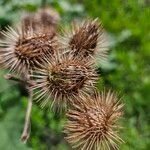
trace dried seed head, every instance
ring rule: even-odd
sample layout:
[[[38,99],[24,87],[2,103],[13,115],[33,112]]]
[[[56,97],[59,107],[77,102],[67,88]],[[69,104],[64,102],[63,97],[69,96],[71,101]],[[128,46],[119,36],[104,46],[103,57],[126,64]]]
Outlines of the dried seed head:
[[[58,12],[53,9],[53,8],[48,7],[46,8],[42,8],[37,11],[39,12],[33,13],[29,13],[25,14],[22,18],[22,23],[24,26],[26,31],[27,29],[28,31],[28,28],[32,25],[34,31],[46,34],[50,36],[54,36],[56,34],[57,26],[58,23],[60,19]]]
[[[60,17],[57,11],[50,7],[45,8],[39,9],[39,10],[36,15],[37,20],[41,23],[43,23],[44,26],[48,26],[52,25],[53,26],[57,26],[58,22],[60,21]]]
[[[23,14],[23,15],[21,19],[22,26],[24,27],[24,30],[28,31],[32,25],[32,29],[35,30],[36,23],[35,18],[35,14],[33,13],[28,13],[30,12]]]
[[[28,30],[28,32],[24,32],[23,30],[16,30],[16,31],[10,27],[9,27],[7,32],[3,31],[3,35],[7,38],[4,40],[0,41],[0,45],[2,48],[0,52],[0,56],[3,58],[3,62],[6,68],[10,69],[10,71],[16,72],[20,74],[21,73],[26,74],[24,73],[28,73],[29,68],[30,69],[32,70],[35,65],[40,62],[41,57],[46,56],[44,55],[51,56],[57,46],[56,45],[55,39],[50,39],[49,36],[48,36],[44,34],[35,34],[34,35],[33,30]]]
[[[43,107],[49,103],[52,107],[55,103],[55,106],[59,106],[62,104],[68,104],[73,101],[74,97],[80,97],[80,95],[86,94],[91,92],[91,87],[92,89],[97,79],[97,75],[95,72],[91,67],[92,64],[88,62],[88,63],[83,62],[78,60],[74,58],[70,54],[66,55],[55,54],[51,60],[52,61],[46,60],[45,64],[41,66],[41,69],[37,69],[36,73],[35,73],[34,77],[37,82],[37,83],[34,88],[34,89],[38,89],[37,93],[35,93],[36,98],[38,102],[40,102],[42,107]]]
[[[79,56],[85,58],[90,57],[88,56],[100,57],[98,58],[102,61],[106,59],[107,57],[108,44],[107,40],[106,35],[102,26],[98,21],[96,18],[95,20],[91,21],[85,21],[81,26],[77,24],[74,24],[73,27],[72,32],[65,35],[65,37],[62,41],[63,44],[66,49],[70,49],[73,52],[74,56]]]
[[[119,143],[123,142],[121,138],[118,136],[118,132],[119,126],[117,123],[118,119],[122,116],[122,110],[121,110],[123,106],[117,99],[116,94],[112,93],[110,91],[106,94],[104,93],[100,94],[96,94],[93,96],[85,98],[78,104],[74,104],[74,107],[67,112],[67,116],[68,120],[67,124],[65,128],[65,132],[67,135],[66,139],[73,147],[74,148],[78,148],[84,150],[94,150],[92,149],[100,150],[104,150],[109,149],[118,150],[118,143]]]
[[[45,8],[39,9],[39,10],[35,15],[36,22],[36,26],[37,30],[42,30],[40,31],[46,34],[50,34],[48,35],[54,36],[56,33],[58,22],[60,21],[60,17],[57,11],[50,7]]]

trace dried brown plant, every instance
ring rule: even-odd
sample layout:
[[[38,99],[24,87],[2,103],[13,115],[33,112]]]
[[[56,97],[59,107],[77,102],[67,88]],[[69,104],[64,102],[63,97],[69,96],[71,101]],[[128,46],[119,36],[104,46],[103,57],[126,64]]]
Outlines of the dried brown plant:
[[[26,142],[30,135],[30,121],[33,97],[43,107],[51,105],[51,108],[63,108],[69,105],[67,113],[67,121],[64,132],[65,132],[67,141],[75,148],[86,150],[118,150],[118,144],[123,142],[118,133],[120,127],[117,122],[122,115],[122,105],[116,94],[110,91],[107,93],[104,92],[100,93],[95,92],[95,83],[97,82],[98,76],[93,66],[96,62],[95,60],[103,61],[107,59],[108,41],[106,33],[98,19],[85,21],[84,23],[80,25],[76,23],[73,24],[71,33],[68,31],[58,38],[57,27],[60,20],[59,14],[52,7],[46,7],[46,0],[43,1],[43,8],[39,9],[36,13],[29,13],[23,16],[21,23],[21,27],[18,29],[14,29],[8,26],[7,31],[1,31],[3,36],[0,42],[0,67],[7,69],[22,76],[16,78],[16,74],[9,74],[5,75],[5,79],[21,82],[27,88],[29,95],[29,99],[26,114],[24,128],[22,133],[21,140]]]
[[[22,16],[21,21],[21,23],[24,28],[24,30],[28,31],[31,26],[34,31],[35,29],[36,24],[35,17],[35,13],[31,12],[33,13],[29,12],[25,12]]]
[[[122,115],[122,110],[123,104],[121,104],[117,97],[115,93],[109,91],[107,94],[104,92],[100,94],[99,93],[95,93],[94,95],[87,97],[83,97],[81,102],[81,99],[78,104],[74,104],[72,108],[67,112],[67,116],[68,120],[65,127],[65,132],[67,135],[66,139],[72,146],[73,144],[73,148],[76,148],[84,150],[118,150],[118,143],[119,143],[123,142],[121,138],[119,137],[118,132],[118,131],[120,127],[118,124],[118,120]]]
[[[39,22],[40,23],[44,25],[45,26],[51,26],[56,27],[58,24],[60,20],[60,17],[57,11],[54,9],[50,7],[45,7],[47,8],[43,8],[39,9],[37,13],[36,12],[36,17]]]
[[[45,7],[40,9],[36,12],[34,13],[25,13],[22,18],[22,23],[25,28],[25,30],[28,30],[32,25],[33,30],[39,33],[39,32],[45,34],[49,35],[51,37],[55,36],[57,31],[57,26],[60,20],[60,17],[58,12],[54,9],[50,7]]]
[[[58,47],[58,43],[56,39],[56,29],[58,18],[59,17],[57,12],[52,9],[51,8],[49,12],[45,7],[45,9],[41,9],[36,15],[33,13],[29,13],[24,16],[19,24],[21,24],[21,26],[17,29],[13,29],[12,27],[8,27],[6,31],[2,31],[2,36],[0,42],[0,68],[9,69],[10,72],[15,74],[7,74],[3,77],[8,80],[11,80],[16,81],[22,84],[28,91],[29,95],[29,99],[26,114],[24,127],[21,138],[22,141],[26,142],[29,137],[30,133],[30,120],[32,105],[32,88],[28,88],[34,83],[30,80],[29,74],[31,74],[35,67],[42,63],[41,58],[45,57],[50,59],[51,56],[57,48]],[[19,79],[17,76],[16,76],[16,73],[20,75]]]
[[[94,88],[94,85],[97,79],[97,75],[93,68],[92,67],[92,63],[90,62],[85,62],[75,58],[70,54],[65,54],[55,53],[51,59],[52,60],[45,60],[45,63],[40,67],[42,68],[38,68],[33,76],[36,82],[34,89],[38,90],[35,94],[37,101],[40,102],[42,107],[46,105],[51,103],[52,107],[55,103],[55,106],[61,106],[61,104],[65,104],[66,105],[75,99],[75,97],[79,97],[84,94],[90,93],[92,88]]]
[[[31,30],[25,31],[22,29],[24,28],[16,30],[8,26],[7,31],[2,31],[3,36],[4,34],[5,39],[1,40],[0,43],[1,48],[0,55],[3,59],[3,61],[4,67],[9,69],[10,71],[20,73],[18,74],[24,73],[22,74],[28,73],[29,70],[33,70],[34,66],[36,66],[40,61],[41,57],[48,56],[52,56],[50,55],[54,53],[55,47],[57,50],[57,43],[54,37],[52,39],[48,36],[44,34],[38,34],[33,32],[32,28],[29,29]]]
[[[106,60],[107,56],[108,46],[108,42],[106,34],[102,26],[97,19],[93,20],[89,20],[85,21],[82,25],[80,25],[77,23],[73,23],[72,31],[70,33],[65,31],[63,37],[60,38],[61,42],[66,50],[69,51],[73,52],[74,56],[78,57],[79,56],[87,59],[89,57],[95,57],[99,58],[100,61]]]

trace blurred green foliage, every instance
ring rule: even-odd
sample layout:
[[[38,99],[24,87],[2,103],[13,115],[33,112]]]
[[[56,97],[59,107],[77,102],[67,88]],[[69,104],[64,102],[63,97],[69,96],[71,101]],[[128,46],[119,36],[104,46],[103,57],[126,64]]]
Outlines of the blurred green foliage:
[[[121,124],[125,127],[122,132],[122,137],[125,142],[120,149],[123,150],[150,150],[150,71],[150,20],[149,22],[150,14],[150,2],[147,0],[127,0],[123,1],[119,0],[57,0],[47,0],[47,3],[54,7],[60,14],[64,25],[74,19],[96,18],[100,18],[109,36],[110,42],[110,46],[109,61],[98,68],[101,77],[98,84],[98,87],[101,91],[103,87],[110,88],[119,92],[124,95],[123,100],[125,104],[125,114]],[[26,145],[22,143],[19,138],[23,127],[24,119],[24,114],[27,103],[27,99],[18,84],[3,79],[4,72],[1,71],[0,76],[0,145],[0,149],[11,150],[28,150],[32,149],[37,150],[66,150],[70,148],[65,141],[61,132],[65,121],[65,117],[46,110],[41,110],[38,106],[34,105],[32,113],[32,125],[31,130],[32,130],[30,139]],[[36,11],[41,5],[41,0],[0,0],[0,22],[1,28],[19,21],[21,14],[25,11]]]

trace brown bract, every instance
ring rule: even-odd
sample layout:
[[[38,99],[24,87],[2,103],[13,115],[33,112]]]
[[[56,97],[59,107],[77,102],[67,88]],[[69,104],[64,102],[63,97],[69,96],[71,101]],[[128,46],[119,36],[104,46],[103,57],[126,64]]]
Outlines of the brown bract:
[[[51,60],[52,61],[46,60],[45,59],[45,64],[40,66],[42,67],[41,68],[37,70],[35,74],[33,76],[37,83],[36,84],[34,88],[38,90],[37,93],[35,93],[37,101],[40,102],[42,107],[43,107],[48,104],[59,106],[62,104],[66,105],[74,101],[75,97],[79,97],[82,95],[90,93],[92,88],[94,88],[94,85],[97,79],[97,75],[95,71],[91,68],[92,64],[91,62],[84,62],[78,59],[76,59],[70,54],[62,54],[58,53],[60,54],[55,54]]]
[[[78,104],[74,104],[72,108],[67,112],[67,116],[68,120],[65,127],[65,132],[67,135],[66,140],[74,147],[72,148],[76,148],[84,150],[107,150],[105,149],[112,150],[110,149],[115,150],[119,149],[117,144],[123,142],[121,138],[118,135],[119,126],[117,122],[118,122],[118,120],[122,115],[122,109],[123,105],[120,102],[115,94],[110,91],[107,94],[104,92],[100,94],[96,93],[94,95],[87,97],[83,97],[81,102],[81,99]]]
[[[9,26],[8,31],[4,31],[2,32],[5,37],[5,39],[0,42],[1,49],[0,54],[0,55],[2,58],[3,63],[5,67],[11,71],[16,72],[20,74],[21,73],[25,74],[28,73],[29,70],[33,70],[33,69],[37,64],[41,62],[40,60],[41,58],[46,56],[49,57],[53,54],[55,49],[57,49],[57,43],[55,39],[53,37],[52,39],[48,36],[44,34],[38,34],[34,33],[32,29],[29,30],[24,32],[24,30],[15,30]]]

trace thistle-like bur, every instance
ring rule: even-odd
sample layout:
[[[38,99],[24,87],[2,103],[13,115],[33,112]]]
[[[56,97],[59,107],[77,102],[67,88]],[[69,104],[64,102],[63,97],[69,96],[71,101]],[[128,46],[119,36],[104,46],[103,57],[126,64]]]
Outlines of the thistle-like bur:
[[[37,20],[36,22],[35,18],[35,13],[27,12],[28,13],[24,13],[21,18],[21,23],[24,29],[24,30],[28,31],[31,26],[32,26],[32,29],[35,30],[37,29],[35,27],[36,25]]]
[[[78,59],[73,58],[72,55],[68,54],[59,54],[61,53],[53,55],[53,56],[51,60],[45,60],[45,64],[41,65],[41,68],[36,70],[35,74],[33,76],[36,82],[34,89],[37,89],[37,92],[35,94],[35,98],[36,98],[39,103],[40,101],[42,108],[46,105],[51,104],[51,106],[61,106],[61,104],[65,104],[66,105],[70,103],[74,103],[75,96],[76,97],[80,97],[80,96],[91,92],[91,89],[94,88],[94,85],[97,79],[97,75],[95,71],[92,68],[92,63],[88,62],[85,62]]]
[[[119,143],[123,142],[121,138],[119,137],[118,132],[119,129],[118,120],[122,115],[122,108],[123,106],[119,101],[116,95],[110,91],[106,94],[105,93],[99,94],[97,94],[97,93],[91,96],[87,97],[83,97],[82,101],[80,100],[78,104],[74,104],[72,108],[67,112],[67,116],[68,120],[65,127],[65,132],[67,135],[66,140],[74,147],[72,148],[76,148],[84,150],[107,150],[105,149],[112,150],[118,150],[118,143]]]
[[[76,24],[78,23],[74,23],[73,26],[71,33],[66,33],[65,37],[61,39],[64,46],[67,50],[69,49],[74,55],[74,56],[78,57],[79,56],[84,58],[93,57],[98,57],[100,60],[101,61],[105,60],[107,57],[108,44],[105,31],[104,30],[102,26],[97,19],[96,19],[92,21],[90,20],[86,21],[81,25]]]
[[[50,57],[54,52],[54,50],[57,46],[56,45],[55,39],[50,39],[50,37],[44,34],[38,34],[34,33],[32,29],[28,30],[29,31],[19,30],[14,30],[13,28],[9,27],[7,30],[9,31],[3,31],[2,33],[5,37],[5,39],[1,40],[0,43],[1,48],[0,51],[0,56],[4,65],[4,67],[8,69],[13,72],[15,72],[19,74],[24,74],[28,73],[29,70],[33,70],[36,65],[41,62],[41,57],[49,56]]]
[[[60,17],[58,13],[57,11],[56,13],[56,10],[50,7],[45,7],[47,8],[42,8],[37,11],[38,12],[32,13],[26,13],[22,18],[22,22],[25,28],[25,30],[28,30],[29,27],[32,26],[33,30],[37,32],[43,33],[49,35],[51,37],[55,36],[56,34],[57,26],[60,19]]]
[[[37,13],[36,12],[36,17],[39,22],[39,23],[43,24],[43,25],[48,27],[49,26],[57,27],[55,26],[57,26],[59,21],[60,21],[60,17],[57,11],[54,9],[50,7],[46,7],[46,8],[39,9]]]

